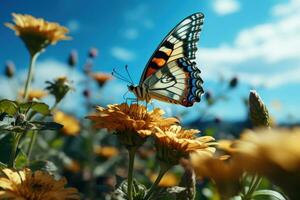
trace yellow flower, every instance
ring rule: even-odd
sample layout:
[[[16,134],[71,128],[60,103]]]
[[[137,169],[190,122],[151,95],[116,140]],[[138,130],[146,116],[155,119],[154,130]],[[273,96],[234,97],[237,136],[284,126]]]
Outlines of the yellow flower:
[[[79,134],[80,128],[80,123],[77,119],[72,116],[66,114],[61,111],[56,111],[54,114],[53,118],[55,122],[62,124],[64,127],[60,130],[66,135],[75,136]]]
[[[100,156],[108,159],[116,156],[119,154],[119,150],[115,147],[111,146],[98,146],[94,147],[94,149],[95,154],[96,154]]]
[[[28,98],[31,102],[34,99],[41,99],[47,96],[49,94],[46,91],[38,89],[32,89],[31,91],[30,89],[28,96]],[[18,94],[20,94],[20,96],[24,96],[24,92],[22,91]]]
[[[102,87],[107,81],[112,80],[112,76],[110,74],[99,72],[95,73],[91,73],[89,74],[91,78],[92,78],[98,83],[99,87]]]
[[[159,183],[158,185],[161,187],[170,187],[178,185],[179,181],[179,179],[175,174],[171,172],[167,172],[163,177]],[[156,178],[159,175],[154,173],[150,175],[150,179],[153,183],[154,182]]]
[[[139,146],[145,141],[146,137],[150,136],[155,126],[161,127],[170,126],[170,125],[178,122],[178,120],[174,118],[163,118],[162,115],[164,114],[163,110],[156,108],[152,111],[148,112],[146,107],[142,105],[134,104],[129,105],[125,103],[122,104],[108,105],[108,108],[96,107],[97,113],[91,115],[86,117],[95,122],[94,128],[104,128],[108,130],[116,133],[122,143],[127,146]]]
[[[42,50],[51,44],[55,44],[61,40],[67,40],[71,38],[65,35],[69,32],[67,28],[59,25],[58,23],[48,22],[41,18],[36,18],[30,15],[25,15],[13,13],[13,18],[14,24],[8,23],[4,23],[7,27],[15,31],[16,35],[18,35],[23,41],[31,54],[32,55]]]
[[[76,173],[80,172],[81,168],[80,163],[78,161],[74,160],[69,160],[65,165],[65,169],[71,172]]]
[[[0,199],[8,199],[23,200],[27,199],[44,200],[75,200],[79,199],[78,191],[74,188],[64,188],[67,183],[66,178],[62,178],[56,181],[53,176],[52,176],[46,172],[40,171],[33,172],[29,169],[25,169],[17,171],[7,168],[1,170],[0,181]]]
[[[191,154],[201,154],[203,153],[212,155],[216,149],[210,146],[215,145],[214,138],[209,136],[198,137],[194,136],[201,131],[193,129],[187,130],[183,130],[180,126],[174,125],[170,127],[162,129],[156,127],[153,134],[156,142],[157,156],[160,161],[170,164],[172,166],[177,164],[181,158],[187,158]]]

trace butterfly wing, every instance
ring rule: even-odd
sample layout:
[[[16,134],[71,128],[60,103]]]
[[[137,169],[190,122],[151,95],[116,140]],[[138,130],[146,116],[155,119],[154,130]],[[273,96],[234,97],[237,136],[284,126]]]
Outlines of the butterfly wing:
[[[197,43],[199,39],[199,33],[200,33],[204,18],[204,15],[201,13],[196,13],[186,18],[182,21],[174,28],[170,32],[163,40],[149,60],[145,68],[140,80],[140,85],[150,76],[163,67],[168,63],[183,57],[190,59],[195,59],[195,55],[197,48]]]
[[[188,58],[180,58],[170,62],[164,67],[158,70],[151,76],[146,79],[143,83],[143,87],[147,88],[149,95],[153,98],[163,101],[176,104],[180,104],[187,107],[192,106],[196,102],[200,101],[201,94],[203,94],[203,90],[202,85],[203,81],[200,76],[200,70],[195,66],[196,64],[195,62],[191,62]]]

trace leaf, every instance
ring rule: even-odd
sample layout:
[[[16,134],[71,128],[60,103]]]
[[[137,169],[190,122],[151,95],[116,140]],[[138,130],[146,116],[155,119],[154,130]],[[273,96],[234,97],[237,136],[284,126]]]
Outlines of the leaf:
[[[185,187],[173,186],[175,187],[171,187],[167,188],[167,192],[171,194],[177,194],[182,192],[186,190],[186,188]]]
[[[0,162],[4,163],[8,163],[9,161],[11,151],[13,143],[13,141],[14,139],[12,134],[8,134],[0,140]]]
[[[22,103],[18,106],[20,107],[20,111],[21,113],[25,113],[26,114],[31,108],[31,110],[41,114],[44,115],[48,115],[50,114],[50,110],[48,105],[42,102],[40,102],[30,101],[32,102]]]
[[[3,169],[7,167],[7,165],[1,162],[0,163],[0,169]]]
[[[13,116],[18,110],[18,106],[16,102],[14,101],[13,101],[6,99],[2,99],[4,100],[0,100],[0,113],[6,113],[11,116]]]
[[[36,125],[37,126],[37,130],[58,130],[62,128],[64,126],[60,124],[55,122],[41,122],[33,121],[35,122],[31,122],[31,123]]]
[[[15,160],[15,165],[17,169],[19,169],[23,168],[27,165],[28,159],[26,154],[21,150],[21,152],[20,150]]]
[[[252,197],[261,196],[268,196],[273,197],[279,200],[286,200],[286,199],[283,195],[276,191],[272,190],[258,190],[254,192],[252,196]]]
[[[45,160],[37,160],[39,161],[34,161],[29,164],[29,168],[33,170],[34,171],[41,170],[49,172],[53,172],[57,171],[57,167],[56,166],[53,162]]]
[[[48,105],[44,103],[40,102],[35,102],[35,104],[31,106],[31,108],[32,110],[37,112],[43,115],[48,115],[50,114],[50,110]]]

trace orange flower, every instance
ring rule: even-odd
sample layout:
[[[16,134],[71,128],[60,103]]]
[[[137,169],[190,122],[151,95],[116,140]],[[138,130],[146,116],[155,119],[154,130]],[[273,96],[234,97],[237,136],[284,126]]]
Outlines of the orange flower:
[[[41,99],[47,96],[49,94],[46,91],[38,89],[32,89],[31,91],[30,89],[28,96],[28,98],[31,102],[34,99]],[[22,92],[24,91],[20,92],[20,96],[24,96],[24,92]]]
[[[0,199],[21,199],[50,200],[79,200],[79,196],[78,191],[74,188],[64,188],[67,183],[66,178],[62,178],[58,180],[55,180],[54,177],[46,172],[41,171],[37,171],[33,172],[29,169],[25,169],[17,171],[7,168],[1,170],[0,181]]]
[[[36,18],[30,15],[25,15],[13,13],[13,18],[14,24],[8,23],[4,23],[7,27],[15,31],[16,35],[17,35],[21,38],[32,55],[42,50],[51,44],[55,44],[61,40],[67,40],[71,38],[65,35],[69,32],[67,28],[59,25],[58,23],[48,22],[41,18]]]
[[[142,105],[135,104],[129,105],[125,103],[122,104],[108,105],[108,108],[96,107],[97,113],[86,117],[95,122],[94,128],[105,128],[109,131],[112,131],[117,134],[121,142],[125,145],[133,146],[140,145],[145,141],[146,137],[150,136],[155,126],[161,127],[170,126],[170,125],[178,122],[178,120],[174,118],[163,118],[162,115],[164,114],[163,110],[157,108],[152,111],[148,112],[146,107]]]
[[[158,185],[161,187],[170,187],[178,185],[179,181],[179,179],[175,174],[171,172],[167,172],[163,177],[159,183]],[[150,179],[153,183],[155,180],[158,175],[159,174],[152,174],[150,175]]]
[[[99,155],[100,156],[108,159],[116,156],[119,154],[119,150],[115,147],[109,146],[96,146],[94,149],[95,154]]]
[[[76,173],[80,172],[81,168],[80,164],[79,162],[74,160],[70,160],[67,164],[66,162],[65,169],[74,173]]]
[[[183,158],[189,157],[190,154],[196,154],[200,153],[200,154],[204,153],[210,155],[214,154],[215,148],[211,147],[211,146],[215,145],[214,138],[209,136],[198,137],[194,136],[201,131],[193,129],[187,130],[183,130],[180,126],[174,125],[170,127],[163,130],[157,127],[153,133],[155,140],[157,152],[157,156],[160,161],[170,164],[170,166],[178,164],[179,160]]]
[[[74,136],[78,135],[80,131],[80,123],[77,119],[72,116],[66,114],[60,111],[56,111],[54,114],[53,118],[55,122],[59,123],[63,125],[63,127],[61,130],[65,135]]]
[[[107,81],[112,80],[112,76],[110,74],[99,72],[95,73],[91,73],[89,74],[91,78],[92,78],[98,83],[99,87],[102,87]]]

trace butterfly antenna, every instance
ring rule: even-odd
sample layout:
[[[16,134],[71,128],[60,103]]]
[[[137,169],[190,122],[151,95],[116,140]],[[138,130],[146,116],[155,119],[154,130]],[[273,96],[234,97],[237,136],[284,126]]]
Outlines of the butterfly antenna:
[[[113,70],[112,74],[111,72],[112,76],[116,77],[116,78],[126,82],[128,83],[132,83],[126,79],[128,78],[126,78],[116,71],[114,67],[113,69]]]
[[[132,84],[134,84],[133,80],[130,74],[128,68],[128,64],[127,66],[126,64],[125,69],[130,80]]]

